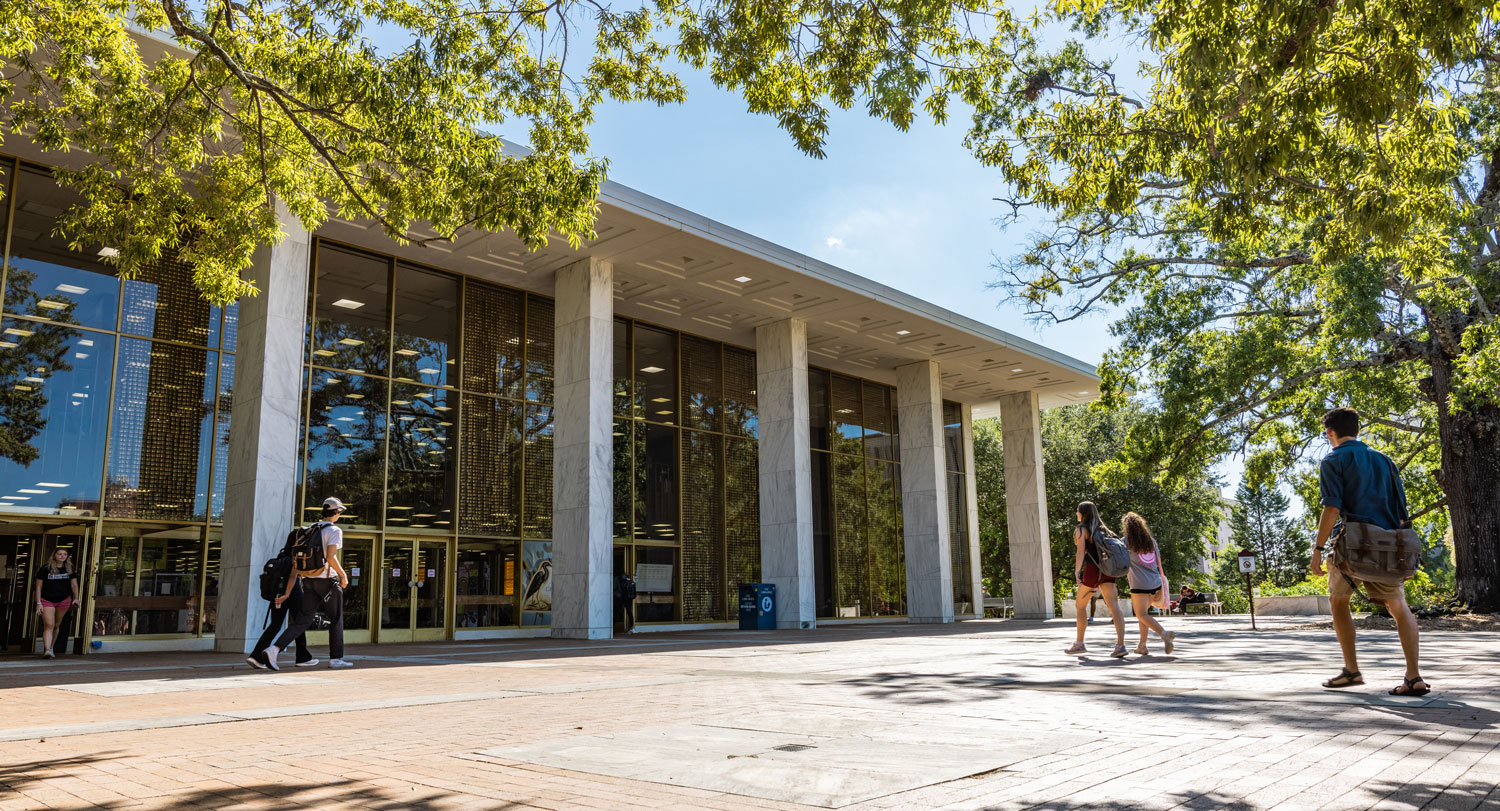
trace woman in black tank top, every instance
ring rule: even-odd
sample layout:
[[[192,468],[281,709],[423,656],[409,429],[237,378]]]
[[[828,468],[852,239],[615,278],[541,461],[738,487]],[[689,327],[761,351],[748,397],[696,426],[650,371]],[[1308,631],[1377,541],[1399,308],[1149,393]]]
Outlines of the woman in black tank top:
[[[1115,578],[1103,574],[1098,566],[1099,554],[1093,538],[1099,533],[1109,531],[1100,518],[1096,506],[1091,502],[1083,502],[1078,507],[1077,515],[1078,523],[1074,532],[1075,548],[1075,578],[1078,584],[1075,601],[1076,613],[1076,643],[1065,652],[1072,654],[1086,653],[1084,638],[1088,620],[1088,607],[1096,592],[1103,597],[1115,628],[1117,643],[1110,656],[1121,658],[1127,653],[1124,644],[1124,621],[1120,613]]]

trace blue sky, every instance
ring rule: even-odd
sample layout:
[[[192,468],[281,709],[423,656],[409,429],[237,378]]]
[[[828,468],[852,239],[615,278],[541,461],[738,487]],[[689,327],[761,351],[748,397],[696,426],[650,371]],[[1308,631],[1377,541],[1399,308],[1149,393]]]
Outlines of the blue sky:
[[[967,119],[955,119],[943,127],[922,120],[906,133],[855,110],[834,114],[824,160],[804,156],[770,118],[747,114],[742,99],[691,75],[688,102],[666,107],[613,104],[601,109],[593,133],[594,153],[611,159],[611,179],[1095,364],[1109,344],[1106,318],[1100,315],[1065,325],[1040,326],[1029,321],[1018,307],[1002,304],[1003,294],[986,286],[994,279],[993,257],[1007,255],[1023,242],[1025,229],[1017,224],[1003,231],[995,222],[1007,209],[992,199],[1004,190],[997,172],[982,166],[961,146]]]

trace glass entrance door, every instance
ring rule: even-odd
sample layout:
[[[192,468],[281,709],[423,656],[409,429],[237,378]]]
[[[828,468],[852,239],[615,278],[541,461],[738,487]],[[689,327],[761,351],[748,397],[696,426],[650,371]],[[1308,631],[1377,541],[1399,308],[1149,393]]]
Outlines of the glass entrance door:
[[[379,642],[447,639],[449,634],[448,585],[449,542],[386,538],[382,555]]]
[[[79,600],[64,617],[56,645],[59,653],[76,653],[86,649],[89,629],[87,622],[81,619],[88,616],[90,537],[91,524],[53,525],[6,521],[0,523],[0,653],[33,653],[42,629],[35,608],[36,573],[58,547],[67,550],[75,570],[79,576]]]

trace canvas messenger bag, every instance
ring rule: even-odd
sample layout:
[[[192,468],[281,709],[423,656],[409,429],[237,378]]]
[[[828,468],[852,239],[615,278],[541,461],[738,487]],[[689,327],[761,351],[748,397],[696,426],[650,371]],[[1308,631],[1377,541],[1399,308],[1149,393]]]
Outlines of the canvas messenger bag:
[[[1400,587],[1415,575],[1419,567],[1423,544],[1421,536],[1412,528],[1403,498],[1400,503],[1399,529],[1388,530],[1374,524],[1345,520],[1342,530],[1334,541],[1334,566],[1353,581]],[[1399,476],[1399,472],[1391,462],[1392,476]]]

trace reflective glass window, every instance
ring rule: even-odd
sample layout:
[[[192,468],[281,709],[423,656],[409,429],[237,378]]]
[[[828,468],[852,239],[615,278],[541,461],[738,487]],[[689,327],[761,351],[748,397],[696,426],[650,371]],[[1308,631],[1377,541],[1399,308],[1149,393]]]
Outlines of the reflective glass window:
[[[114,336],[71,329],[58,325],[7,318],[0,322],[0,405],[0,510],[44,514],[97,515],[107,440],[110,380],[114,351]]]
[[[200,633],[205,635],[214,633],[216,628],[216,617],[220,580],[220,566],[222,546],[222,529],[210,528],[205,553],[205,564],[201,626]]]
[[[632,537],[631,528],[631,519],[634,511],[632,494],[633,484],[632,433],[634,429],[633,421],[616,419],[613,426],[613,537],[618,541],[627,541]]]
[[[398,262],[396,274],[392,378],[404,382],[415,382],[432,386],[447,386],[457,381],[456,371],[459,324],[459,282],[456,278]]]
[[[634,331],[634,350],[635,382],[640,404],[646,420],[675,425],[678,421],[677,366],[677,337],[675,333],[636,324]]]
[[[898,465],[874,459],[867,459],[866,466],[868,509],[868,534],[870,547],[871,611],[873,615],[905,615],[904,547],[900,523]]]
[[[811,368],[808,375],[810,442],[814,450],[830,450],[829,383],[829,372]]]
[[[723,349],[724,369],[724,431],[729,434],[750,437],[758,437],[756,357],[754,352],[725,345]]]
[[[526,377],[526,399],[534,402],[551,403],[553,394],[555,329],[554,322],[554,307],[551,301],[535,296],[526,296],[526,344],[525,355]]]
[[[349,508],[340,521],[344,526],[378,528],[382,512],[385,470],[385,439],[387,383],[377,379],[313,369],[309,389],[309,423],[302,524],[317,519],[323,499],[337,495]]]
[[[135,635],[195,633],[199,606],[198,584],[203,544],[199,527],[142,533],[139,574],[136,585],[137,607]]]
[[[683,335],[680,340],[683,417],[682,422],[685,427],[710,431],[722,431],[722,366],[720,343]]]
[[[965,474],[949,472],[947,478],[951,565],[955,610],[959,613],[972,613],[972,582],[970,566],[970,542],[968,530],[966,479]]]
[[[865,454],[869,457],[886,460],[894,460],[896,456],[894,444],[895,438],[892,431],[892,405],[890,399],[891,389],[883,385],[865,381],[862,386],[864,411],[865,443]]]
[[[450,390],[409,384],[393,384],[389,417],[390,430],[388,452],[389,473],[386,515],[386,527],[449,532],[453,531],[453,505],[455,493],[455,469],[454,426],[456,395]]]
[[[122,336],[116,368],[113,416],[110,434],[105,514],[110,517],[173,520],[203,520],[207,513],[212,459],[214,404],[218,387],[218,352]]]
[[[383,375],[389,369],[389,263],[387,259],[320,241],[318,246],[315,284],[314,331],[311,362],[315,365],[361,373]]]
[[[218,308],[211,308],[193,284],[193,266],[173,256],[163,258],[140,269],[134,278],[124,280],[120,330],[125,333],[198,345],[209,345],[213,317],[218,315]]]
[[[678,538],[679,509],[678,492],[677,431],[672,427],[646,423],[636,425],[636,464],[639,475],[636,496],[638,506],[635,532],[637,538],[676,542]]]
[[[58,218],[81,199],[55,182],[50,170],[22,163],[18,172],[6,280],[5,313],[35,316],[49,321],[112,330],[116,327],[121,285],[114,266],[105,261],[111,247],[92,245],[81,251],[70,250],[67,239],[55,234]]]
[[[463,388],[472,392],[505,396],[519,399],[522,394],[523,323],[524,297],[521,293],[467,280],[464,294],[463,341]]]
[[[684,500],[682,508],[682,619],[687,622],[725,620],[725,593],[720,585],[724,564],[723,523],[724,519],[723,462],[723,439],[719,434],[682,430],[681,435],[682,485],[694,497]]]
[[[843,453],[864,455],[862,437],[862,389],[860,380],[835,374],[831,378],[831,394],[830,398],[833,450]]]
[[[632,324],[624,319],[615,319],[613,333],[613,408],[615,416],[640,416],[634,404],[633,389],[631,339]]]
[[[961,407],[956,403],[944,401],[943,406],[943,427],[946,469],[960,473],[965,472],[962,444],[962,434]]]
[[[837,617],[856,617],[869,615],[868,590],[869,583],[866,530],[867,523],[866,500],[865,461],[858,457],[836,454],[832,457],[834,501],[835,550],[837,571]]]
[[[528,404],[525,408],[525,420],[523,512],[523,536],[530,538],[550,538],[552,533],[553,459],[553,443],[554,433],[553,410],[551,406]]]
[[[831,473],[832,454],[815,450],[811,454],[815,595],[818,617],[835,617],[835,597],[833,540],[834,536]]]
[[[677,548],[636,545],[635,550],[635,577],[638,593],[635,612],[637,622],[669,622],[677,619],[678,587],[678,552]]]
[[[455,570],[455,629],[513,626],[517,624],[516,595],[519,572],[519,560],[514,543],[460,539]]]
[[[126,534],[107,527],[100,544],[100,559],[96,577],[93,622],[93,636],[120,636],[134,633],[135,578],[139,539],[133,534]]]
[[[217,417],[213,453],[212,497],[210,503],[210,521],[219,522],[223,518],[227,486],[228,461],[233,400],[233,390],[236,355],[223,352],[220,356],[217,402]]]
[[[728,605],[737,606],[738,584],[760,582],[760,510],[758,479],[758,449],[755,440],[730,436],[725,438],[724,464],[725,468],[725,513]]]
[[[461,412],[460,531],[467,534],[518,536],[520,531],[522,467],[522,404],[496,397],[465,396]]]
[[[344,593],[343,612],[345,631],[369,630],[372,584],[380,573],[374,566],[373,543],[370,538],[352,537],[346,534],[343,547],[339,553],[339,559],[349,576],[349,584]]]

